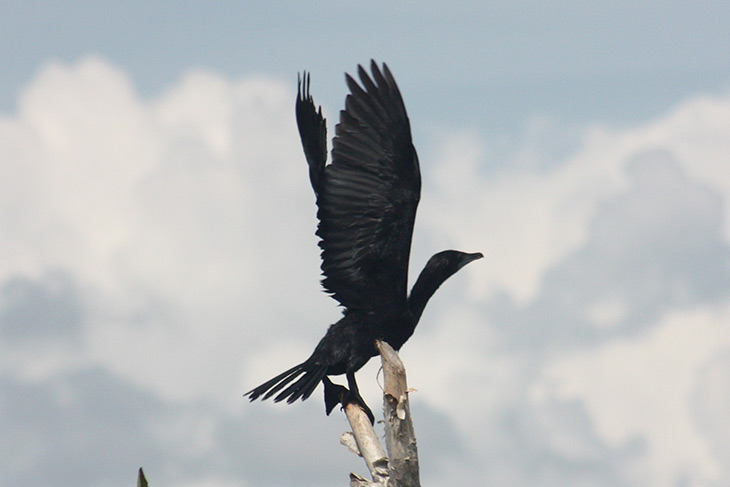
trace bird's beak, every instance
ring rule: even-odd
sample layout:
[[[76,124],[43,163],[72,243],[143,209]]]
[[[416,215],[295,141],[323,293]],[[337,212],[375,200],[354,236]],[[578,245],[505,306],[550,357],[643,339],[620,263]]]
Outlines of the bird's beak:
[[[468,254],[467,253],[461,263],[460,268],[468,264],[469,263],[482,258],[484,257],[482,253],[478,252],[475,253]]]

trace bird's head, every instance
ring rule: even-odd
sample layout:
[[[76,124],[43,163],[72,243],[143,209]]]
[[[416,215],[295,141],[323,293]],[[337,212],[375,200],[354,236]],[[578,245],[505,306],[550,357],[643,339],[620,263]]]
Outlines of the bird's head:
[[[417,323],[428,301],[441,284],[467,264],[483,257],[482,253],[468,253],[452,250],[446,250],[433,255],[429,260],[416,281],[411,291],[409,298],[409,307]]]
[[[469,263],[479,259],[483,258],[483,254],[478,252],[476,253],[469,253],[453,250],[446,250],[433,255],[426,264],[426,268],[433,270],[435,274],[444,276],[444,279],[452,275]]]

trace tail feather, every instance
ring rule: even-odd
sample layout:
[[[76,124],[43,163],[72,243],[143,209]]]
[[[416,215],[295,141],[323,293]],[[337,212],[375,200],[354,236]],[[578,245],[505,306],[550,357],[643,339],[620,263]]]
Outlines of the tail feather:
[[[317,374],[312,374],[312,382],[305,385],[302,390],[303,394],[302,395],[302,401],[308,399],[313,392],[320,381],[327,376],[325,372],[325,368],[323,368],[316,373]]]
[[[289,369],[248,392],[244,394],[251,401],[255,400],[262,396],[261,400],[265,400],[279,393],[274,399],[275,403],[286,399],[288,403],[292,403],[300,398],[304,400],[310,396],[318,384],[326,375],[326,367],[316,367],[305,362]],[[278,392],[284,388],[283,392]]]
[[[265,400],[271,397],[292,381],[305,372],[301,366],[297,366],[294,370],[290,369],[291,372],[282,377],[278,383],[274,385],[266,393],[262,399]]]
[[[255,388],[245,393],[244,396],[248,396],[250,401],[254,401],[255,400],[275,386],[281,381],[285,385],[291,380],[291,376],[297,373],[301,373],[302,364],[293,367]],[[271,395],[266,395],[262,400],[267,398]]]
[[[291,385],[276,397],[275,401],[280,401],[288,397],[287,403],[291,404],[301,397],[303,401],[308,398],[325,375],[325,367],[319,367],[307,373]]]

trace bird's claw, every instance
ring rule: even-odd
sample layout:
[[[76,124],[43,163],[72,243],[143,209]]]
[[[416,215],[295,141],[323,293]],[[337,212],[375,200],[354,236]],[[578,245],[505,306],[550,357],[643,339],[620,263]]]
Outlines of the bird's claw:
[[[325,387],[325,408],[328,416],[337,404],[341,404],[343,411],[348,404],[357,405],[368,417],[372,425],[374,425],[375,419],[372,412],[358,392],[352,391],[341,385],[331,382],[328,377],[324,379]]]
[[[347,404],[352,404],[358,406],[368,417],[372,426],[375,422],[374,416],[371,410],[367,405],[359,394],[353,394],[350,390],[347,396],[342,403],[343,410]]]

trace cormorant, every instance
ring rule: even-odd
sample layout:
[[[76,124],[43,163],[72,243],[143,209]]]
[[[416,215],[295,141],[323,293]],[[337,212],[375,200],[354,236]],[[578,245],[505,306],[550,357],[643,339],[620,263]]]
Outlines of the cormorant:
[[[322,283],[326,291],[344,307],[343,317],[329,328],[308,359],[246,393],[251,401],[261,397],[291,403],[308,398],[321,381],[324,385],[325,406],[328,415],[337,404],[358,403],[374,422],[374,416],[358,392],[354,374],[378,353],[375,343],[379,338],[398,351],[412,334],[428,301],[441,284],[465,265],[482,257],[482,253],[466,253],[450,250],[440,252],[431,257],[408,295],[407,280],[410,249],[416,210],[420,198],[421,180],[418,158],[411,139],[410,124],[400,92],[388,67],[371,61],[372,79],[361,65],[357,68],[362,87],[349,75],[345,75],[349,91],[333,138],[332,163],[327,165],[326,121],[309,93],[310,81],[307,71],[299,80],[296,107],[297,123],[317,203],[323,278]],[[331,382],[328,376],[346,374],[349,389]]]

